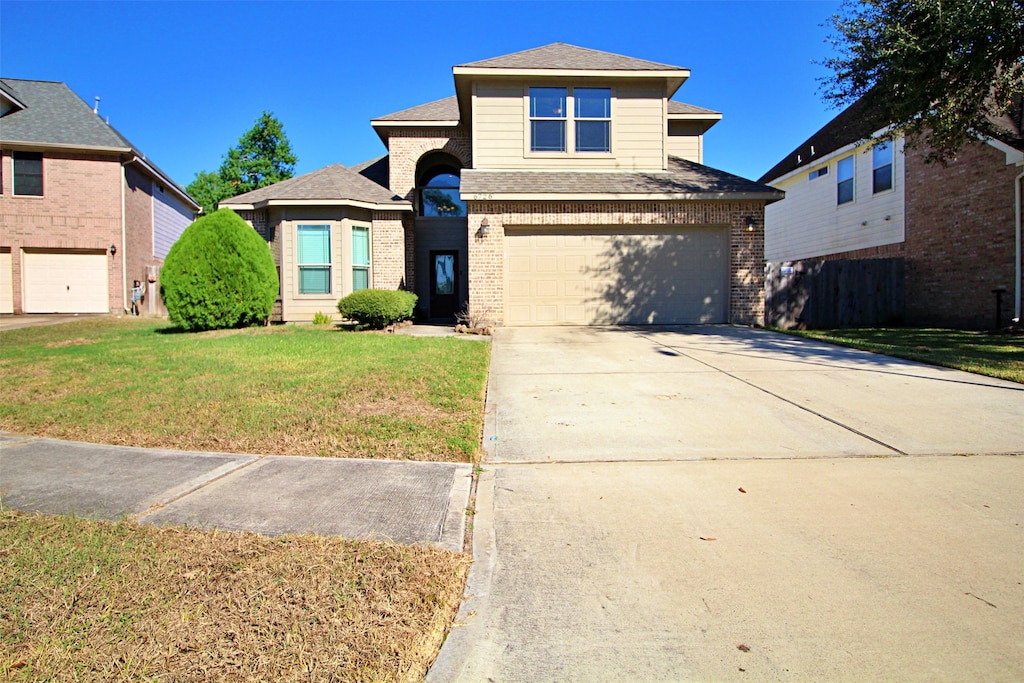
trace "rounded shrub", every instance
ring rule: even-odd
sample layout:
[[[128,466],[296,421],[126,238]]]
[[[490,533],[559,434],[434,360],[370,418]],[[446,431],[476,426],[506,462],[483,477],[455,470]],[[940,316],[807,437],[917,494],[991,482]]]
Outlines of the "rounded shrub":
[[[352,293],[340,300],[337,305],[337,309],[344,317],[355,321],[358,325],[374,329],[381,329],[395,323],[411,318],[418,297],[409,291],[395,290],[364,289]]]
[[[278,290],[276,267],[269,249],[263,238],[230,209],[221,209],[194,221],[182,234],[169,251],[161,271],[161,293],[171,321],[187,331],[197,331],[240,327],[263,324],[269,319]]]

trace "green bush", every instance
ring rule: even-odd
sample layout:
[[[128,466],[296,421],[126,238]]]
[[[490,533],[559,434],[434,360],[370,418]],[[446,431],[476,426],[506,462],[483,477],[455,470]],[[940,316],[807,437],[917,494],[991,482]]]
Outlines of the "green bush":
[[[338,311],[346,318],[356,321],[359,325],[374,329],[380,329],[397,322],[411,318],[418,297],[411,292],[396,290],[365,289],[357,291],[341,299],[337,305]]]
[[[196,331],[240,327],[263,324],[269,319],[278,290],[278,279],[273,258],[265,241],[232,210],[222,209],[198,219],[187,228],[170,250],[161,271],[161,294],[172,322],[188,331]]]

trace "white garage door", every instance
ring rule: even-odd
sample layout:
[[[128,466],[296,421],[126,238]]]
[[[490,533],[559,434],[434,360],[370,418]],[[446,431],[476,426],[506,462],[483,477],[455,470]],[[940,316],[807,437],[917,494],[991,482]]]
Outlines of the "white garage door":
[[[506,228],[506,325],[671,324],[722,323],[727,321],[728,299],[728,229],[662,226],[627,229],[617,226],[605,228],[575,228],[570,232],[552,233],[550,229]]]
[[[108,268],[108,257],[105,251],[85,252],[52,251],[48,252],[23,252],[23,308],[26,313],[98,313],[109,312]]]
[[[0,313],[13,313],[13,301],[12,256],[10,252],[0,252]]]

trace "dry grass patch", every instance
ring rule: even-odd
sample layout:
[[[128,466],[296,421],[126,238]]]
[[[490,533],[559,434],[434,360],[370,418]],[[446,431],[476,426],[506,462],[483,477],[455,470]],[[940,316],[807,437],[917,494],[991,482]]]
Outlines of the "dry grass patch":
[[[0,369],[6,399],[0,403],[0,430],[31,435],[130,446],[244,453],[450,461],[468,462],[478,453],[490,345],[455,339],[363,334],[305,327],[271,327],[184,334],[159,321],[105,318],[0,333],[5,362]]]
[[[0,511],[0,678],[13,681],[200,680],[237,681],[412,681],[421,680],[437,652],[458,605],[470,561],[467,555],[429,547],[312,536],[265,537],[253,534],[149,527]]]

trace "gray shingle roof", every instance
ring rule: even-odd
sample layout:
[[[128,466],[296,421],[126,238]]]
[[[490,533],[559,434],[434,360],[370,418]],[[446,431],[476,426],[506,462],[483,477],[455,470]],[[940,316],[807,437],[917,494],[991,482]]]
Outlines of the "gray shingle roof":
[[[270,201],[303,201],[312,200],[335,201],[350,201],[399,207],[409,206],[408,202],[397,197],[389,190],[381,186],[357,172],[340,164],[334,164],[315,171],[224,200],[219,204],[223,206],[247,205]]]
[[[669,100],[668,105],[668,114],[711,114],[720,115],[721,113],[716,111],[677,101]]]
[[[706,166],[675,157],[669,157],[669,170],[663,173],[643,172],[584,172],[534,171],[524,172],[463,170],[460,190],[465,194],[492,194],[613,195],[634,194],[638,195],[725,194],[764,194],[769,200],[782,199],[782,193],[768,186]]]
[[[509,69],[595,70],[632,71],[676,71],[684,68],[571,45],[565,43],[557,42],[548,45],[501,56],[460,65],[457,67]]]
[[[376,118],[374,121],[457,121],[461,118],[456,96],[446,98]]]
[[[25,109],[12,111],[0,119],[0,141],[8,143],[24,143],[129,149],[133,145],[93,112],[92,108],[74,93],[65,83],[4,78],[0,82],[25,105]]]

